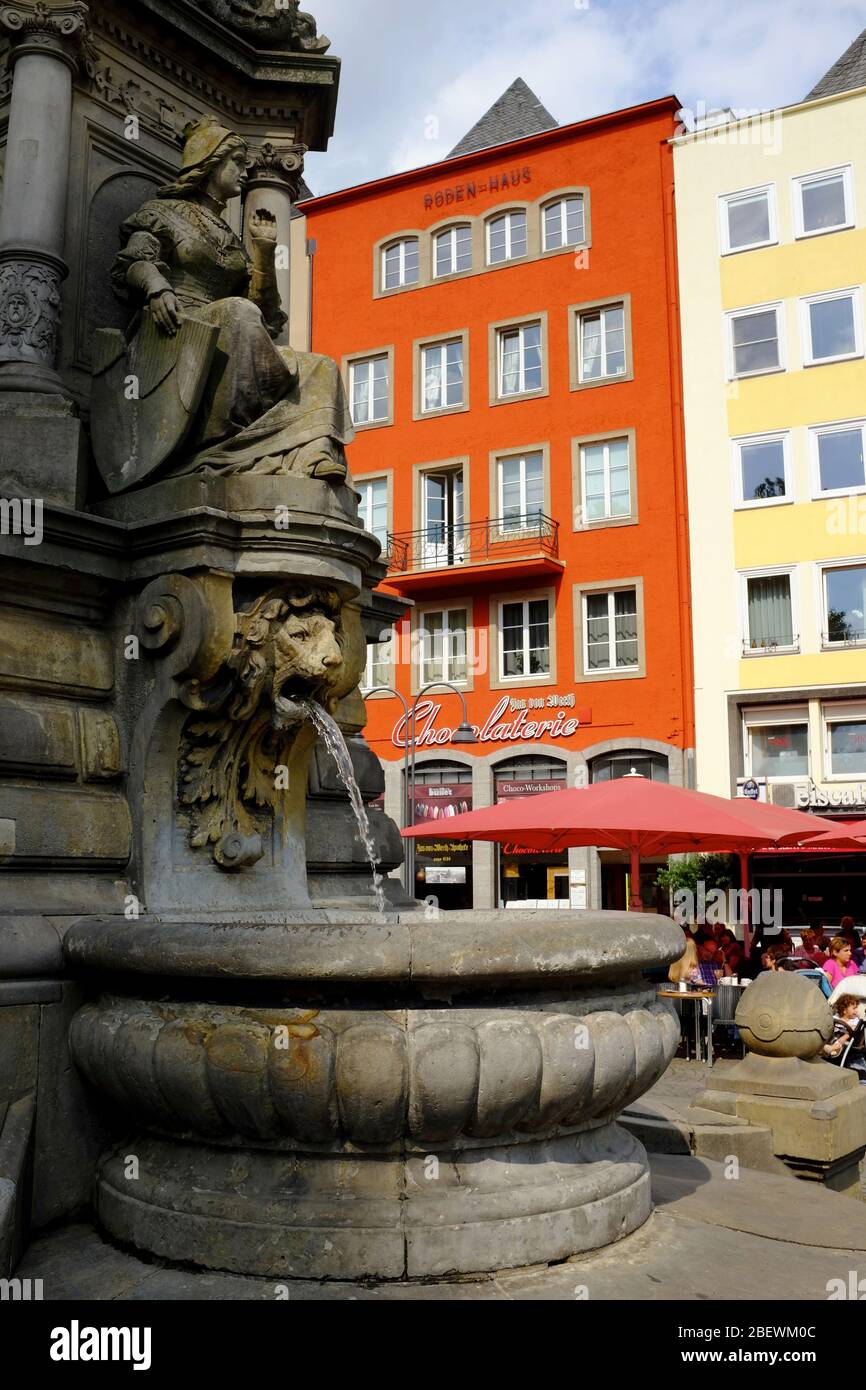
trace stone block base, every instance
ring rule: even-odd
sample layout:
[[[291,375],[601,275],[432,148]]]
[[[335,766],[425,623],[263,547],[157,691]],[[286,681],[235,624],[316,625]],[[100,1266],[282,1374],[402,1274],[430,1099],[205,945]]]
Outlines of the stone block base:
[[[487,1271],[555,1261],[616,1242],[642,1225],[651,1213],[649,1168],[643,1146],[614,1123],[595,1130],[477,1143],[438,1152],[297,1152],[221,1148],[148,1136],[122,1145],[102,1162],[97,1188],[97,1212],[101,1224],[113,1238],[161,1257],[227,1271],[283,1279],[403,1279]]]

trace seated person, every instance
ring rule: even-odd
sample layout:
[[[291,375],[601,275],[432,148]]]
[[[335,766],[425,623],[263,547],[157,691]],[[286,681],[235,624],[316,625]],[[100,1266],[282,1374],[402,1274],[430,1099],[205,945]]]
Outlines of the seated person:
[[[716,987],[719,976],[723,973],[724,959],[719,943],[713,937],[707,937],[698,947],[698,966],[699,982],[708,988],[712,989]]]
[[[687,934],[685,951],[682,956],[669,967],[669,981],[676,985],[683,983],[692,983],[692,976],[698,977],[698,951],[694,939]]]
[[[858,1073],[860,1081],[866,1083],[866,1031],[859,1013],[859,1007],[862,1001],[856,996],[843,994],[838,998],[835,1007],[833,1040],[822,1047],[822,1053],[826,1060],[840,1063],[849,1043],[854,1040],[845,1065]]]
[[[852,959],[852,948],[850,942],[841,936],[836,936],[830,943],[828,959],[822,968],[834,988],[845,979],[858,974],[858,968]]]
[[[745,959],[743,948],[729,928],[725,928],[720,935],[719,944],[722,955],[723,967],[722,971],[724,978],[739,977]]]
[[[852,954],[852,960],[859,970],[863,969],[866,958],[859,934],[856,930],[853,917],[844,915],[841,920],[838,935],[850,943]]]
[[[798,953],[804,955],[809,961],[812,966],[823,967],[827,959],[823,934],[820,929],[804,928],[801,933],[802,943]]]

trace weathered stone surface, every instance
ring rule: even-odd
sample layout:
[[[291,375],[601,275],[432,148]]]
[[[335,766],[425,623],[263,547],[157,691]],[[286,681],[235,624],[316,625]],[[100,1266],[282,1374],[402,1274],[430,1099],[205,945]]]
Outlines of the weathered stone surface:
[[[128,861],[131,847],[131,818],[126,798],[106,792],[96,793],[77,788],[65,788],[8,786],[3,789],[4,805],[16,822],[15,848],[8,858],[14,864],[44,863],[47,867],[67,864],[80,865],[93,864],[122,867]]]
[[[812,1058],[820,1051],[822,1045],[832,1037],[833,1025],[831,1011],[824,997],[811,981],[802,978],[794,972],[763,972],[743,995],[736,1010],[736,1022],[743,1040],[752,1053],[772,1057]]]
[[[74,507],[83,505],[86,486],[86,445],[83,427],[74,405],[61,396],[28,391],[15,392],[5,391],[0,399],[0,494],[36,498]]]
[[[0,674],[7,682],[25,685],[35,690],[43,689],[56,693],[109,695],[114,685],[114,652],[109,638],[93,630],[50,622],[19,610],[0,610]]]
[[[63,965],[61,938],[55,926],[40,915],[6,915],[0,916],[0,979],[22,979],[62,973]]]

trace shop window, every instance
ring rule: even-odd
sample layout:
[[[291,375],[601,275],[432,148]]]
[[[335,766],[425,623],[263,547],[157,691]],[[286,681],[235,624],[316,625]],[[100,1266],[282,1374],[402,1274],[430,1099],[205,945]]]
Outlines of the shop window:
[[[415,842],[415,891],[420,898],[434,897],[441,910],[464,910],[473,906],[472,842],[436,837],[439,826],[446,827],[448,819],[473,810],[473,769],[457,763],[442,761],[416,764],[411,813],[412,824],[430,825],[430,838],[419,837]]]
[[[782,343],[780,321],[781,305],[771,305],[765,307],[740,310],[728,315],[729,335],[729,375],[733,378],[744,377],[778,371],[783,368]]]
[[[472,270],[472,229],[470,224],[462,224],[442,230],[434,237],[433,254],[433,273],[435,279]]]
[[[816,496],[842,496],[854,491],[862,491],[866,485],[866,470],[864,466],[864,421],[856,421],[818,427],[810,431],[813,466],[814,492]]]
[[[382,289],[389,290],[418,284],[420,265],[419,242],[418,237],[407,237],[395,242],[382,250]]]
[[[851,709],[847,718],[841,717],[835,712],[825,711],[826,729],[827,771],[831,778],[866,778],[866,709],[860,708],[857,712],[857,717],[850,717]]]
[[[585,240],[585,215],[583,194],[574,194],[549,204],[543,208],[543,249],[547,251],[581,245]]]
[[[512,903],[531,904],[544,907],[568,906],[570,886],[567,852],[548,854],[524,850],[520,845],[505,843],[497,849],[500,906],[507,908]],[[529,755],[498,764],[493,768],[496,803],[563,789],[567,784],[567,765],[563,760]]]
[[[792,571],[745,575],[745,623],[744,652],[748,655],[763,655],[796,650],[800,639],[795,629],[793,583]]]
[[[854,216],[853,181],[851,167],[847,167],[803,176],[794,180],[794,208],[796,237],[805,237],[823,234],[853,226]]]
[[[826,646],[844,646],[859,645],[866,642],[866,564],[846,566],[828,566],[823,571],[824,613],[825,624],[823,640]]]
[[[384,478],[354,480],[354,485],[360,495],[359,508],[359,519],[365,530],[373,534],[379,541],[384,551],[387,551],[389,523],[389,498],[388,479]]]
[[[618,779],[634,772],[652,781],[667,783],[669,779],[669,768],[667,756],[638,749],[618,749],[592,759],[590,763],[590,781],[594,783]]]
[[[810,297],[800,301],[804,366],[811,366],[840,361],[863,355],[862,304],[859,288]]]
[[[785,779],[809,776],[809,744],[808,723],[806,717],[795,721],[782,715],[774,719],[772,712],[754,711],[746,716],[745,735],[746,745],[745,750],[747,775],[756,778]]]
[[[734,440],[735,472],[735,485],[737,505],[743,507],[755,507],[793,500],[790,475],[788,434],[774,434]]]
[[[725,196],[720,201],[722,254],[730,254],[773,244],[777,241],[775,199],[775,189],[773,184]]]
[[[527,254],[527,215],[524,210],[508,211],[501,215],[490,219],[487,224],[487,257],[488,265],[496,265],[523,257]]]

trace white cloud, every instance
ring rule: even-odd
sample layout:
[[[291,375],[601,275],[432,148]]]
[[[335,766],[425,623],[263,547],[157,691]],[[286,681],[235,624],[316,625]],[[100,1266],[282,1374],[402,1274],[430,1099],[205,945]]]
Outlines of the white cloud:
[[[306,0],[344,63],[336,132],[327,154],[308,156],[308,178],[317,193],[442,159],[516,77],[522,75],[561,124],[675,92],[686,106],[772,107],[799,100],[866,25],[866,5],[860,0],[663,0],[588,0],[526,0],[510,6],[499,0],[437,0],[432,6],[405,0]]]

